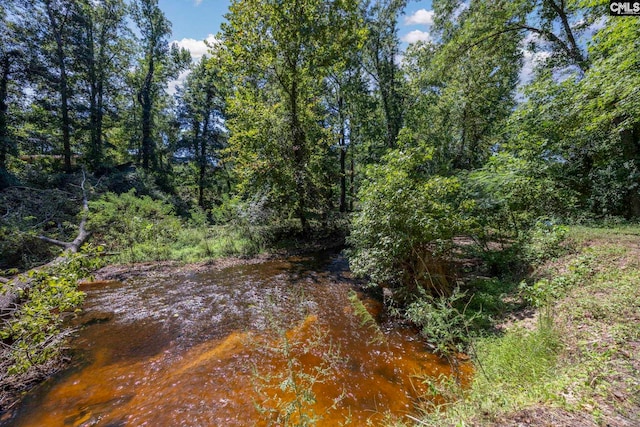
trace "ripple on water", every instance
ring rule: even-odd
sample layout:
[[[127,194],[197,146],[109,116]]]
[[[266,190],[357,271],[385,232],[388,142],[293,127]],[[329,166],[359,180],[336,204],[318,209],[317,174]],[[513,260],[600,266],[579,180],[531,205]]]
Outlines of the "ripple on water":
[[[333,257],[320,262],[309,258],[297,258],[199,273],[182,273],[170,278],[138,279],[88,290],[85,311],[114,312],[113,321],[88,326],[80,332],[73,346],[85,355],[86,364],[59,376],[26,400],[12,424],[19,426],[65,425],[147,425],[151,426],[210,425],[241,426],[266,424],[265,415],[257,412],[255,402],[265,402],[256,392],[256,388],[272,398],[267,405],[279,398],[286,400],[292,397],[281,391],[280,385],[293,361],[298,373],[313,374],[332,354],[339,352],[330,369],[313,388],[317,402],[313,407],[316,413],[325,413],[320,425],[335,426],[350,414],[356,426],[380,419],[386,411],[400,417],[413,411],[420,394],[426,391],[416,376],[450,374],[451,369],[445,362],[429,353],[411,331],[386,323],[383,329],[386,342],[375,344],[371,330],[360,326],[346,297],[353,285],[343,258]],[[373,301],[364,301],[375,317],[379,314],[380,305]],[[284,345],[291,350],[289,358],[283,357]],[[274,333],[280,327],[283,334]]]

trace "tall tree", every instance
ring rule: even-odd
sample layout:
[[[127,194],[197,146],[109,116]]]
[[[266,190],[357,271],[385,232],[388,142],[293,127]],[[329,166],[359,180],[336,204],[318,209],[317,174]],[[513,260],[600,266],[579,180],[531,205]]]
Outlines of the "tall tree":
[[[638,118],[640,99],[636,89],[640,81],[638,47],[638,34],[640,28],[636,20],[602,16],[608,13],[605,9],[600,16],[601,27],[592,38],[589,48],[589,66],[584,73],[579,72],[560,80],[546,64],[539,65],[534,81],[526,88],[526,102],[522,103],[512,118],[514,131],[508,148],[546,168],[552,178],[575,191],[579,196],[580,207],[598,215],[622,215],[630,218],[640,216],[640,124]],[[597,16],[598,10],[582,9],[581,14]]]
[[[174,44],[170,46],[167,39],[171,34],[171,24],[159,7],[157,0],[137,0],[133,9],[133,17],[141,33],[143,54],[139,68],[140,78],[137,99],[141,108],[141,158],[143,169],[149,169],[157,163],[155,151],[156,146],[153,133],[153,114],[159,94],[166,86],[169,80],[177,78],[178,74],[190,64],[190,55],[187,50]]]
[[[462,169],[471,170],[482,166],[499,140],[499,130],[509,116],[515,104],[514,96],[521,66],[520,43],[523,35],[517,32],[505,32],[490,39],[482,39],[489,29],[512,16],[513,9],[487,1],[473,1],[456,20],[454,26],[448,26],[445,33],[440,25],[435,29],[441,43],[420,45],[409,50],[405,63],[412,95],[412,106],[408,108],[407,127],[404,134],[410,144],[427,144],[434,149],[433,173],[450,174]]]
[[[81,30],[80,23],[81,10],[79,2],[71,2],[59,0],[24,0],[20,8],[16,8],[16,17],[25,30],[24,35],[29,46],[31,58],[30,75],[37,96],[44,107],[52,110],[59,129],[64,163],[64,168],[67,172],[71,170],[72,148],[71,138],[73,117],[72,99],[74,94],[73,77],[77,64],[74,48],[80,45]],[[49,96],[48,91],[52,94],[55,100]]]
[[[6,4],[0,5],[0,171],[6,170],[7,155],[16,148],[10,133],[9,118],[9,103],[10,87],[11,83],[16,81],[15,77],[19,70],[17,63],[21,58],[21,50],[17,40],[16,23],[9,20],[9,15]]]
[[[345,60],[331,72],[325,84],[325,93],[326,103],[329,108],[329,125],[334,131],[336,143],[335,147],[338,152],[339,174],[339,212],[346,212],[351,209],[354,194],[355,164],[356,147],[362,144],[362,135],[361,128],[364,123],[374,122],[372,111],[366,109],[368,100],[371,107],[374,103],[367,86],[362,67],[362,55],[361,48],[366,38],[364,33],[360,40],[354,40],[355,44],[351,46],[351,53],[348,52],[349,46],[345,46]]]
[[[379,93],[379,101],[382,107],[385,127],[385,143],[388,148],[395,147],[397,138],[403,123],[403,102],[404,98],[402,84],[403,79],[399,64],[400,48],[400,42],[398,34],[398,19],[406,6],[408,0],[375,0],[367,13],[368,38],[366,46],[366,54],[367,69]]]
[[[477,33],[477,38],[462,47],[468,47],[498,39],[505,33],[516,32],[525,35],[531,47],[538,50],[544,50],[550,53],[549,63],[556,67],[576,66],[583,72],[589,68],[588,55],[580,38],[598,16],[589,13],[583,2],[576,0],[499,0],[493,2],[488,12],[493,16],[486,22],[485,31]],[[450,35],[457,33],[456,22],[482,1],[472,1],[468,4],[460,0],[444,0],[433,3],[436,14],[435,22],[442,32],[445,41]]]
[[[282,1],[234,0],[231,5],[227,23],[223,28],[225,45],[228,51],[228,64],[230,73],[234,78],[234,92],[229,104],[231,115],[228,125],[231,131],[230,148],[242,181],[241,188],[256,194],[264,191],[278,212],[293,211],[306,232],[311,212],[327,210],[331,183],[327,181],[326,173],[331,134],[325,126],[326,106],[321,102],[323,83],[332,65],[341,60],[341,47],[346,38],[357,36],[358,2],[354,0],[286,0]]]
[[[207,171],[214,163],[221,167],[221,157],[218,151],[223,148],[223,132],[225,85],[216,55],[210,59],[206,56],[193,66],[192,71],[187,78],[180,99],[180,117],[186,130],[188,145],[195,155],[198,169],[198,206],[205,208],[205,192]]]
[[[122,70],[128,69],[130,64],[130,57],[133,53],[129,42],[132,36],[126,24],[127,7],[124,0],[106,0],[90,1],[84,0],[82,19],[85,43],[78,47],[84,88],[88,102],[88,118],[89,142],[87,150],[87,160],[95,169],[104,161],[104,119],[107,112],[115,108],[114,104],[118,89],[122,87],[124,83],[121,76]]]

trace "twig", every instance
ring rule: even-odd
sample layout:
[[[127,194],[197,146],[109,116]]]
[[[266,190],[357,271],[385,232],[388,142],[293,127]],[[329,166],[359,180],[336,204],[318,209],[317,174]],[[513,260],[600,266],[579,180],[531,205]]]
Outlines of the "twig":
[[[421,425],[428,425],[428,424],[421,420],[412,416],[407,414],[406,417],[410,419],[415,422],[419,423]]]

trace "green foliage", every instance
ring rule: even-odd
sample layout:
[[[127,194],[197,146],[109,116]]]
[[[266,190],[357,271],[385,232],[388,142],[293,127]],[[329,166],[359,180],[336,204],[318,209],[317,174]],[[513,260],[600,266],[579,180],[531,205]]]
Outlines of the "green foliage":
[[[338,366],[344,362],[344,358],[340,353],[340,349],[333,344],[318,324],[316,316],[308,312],[304,305],[304,294],[293,295],[300,303],[295,305],[294,313],[278,313],[283,308],[276,305],[276,301],[272,301],[267,313],[269,317],[269,332],[274,341],[260,344],[259,350],[270,354],[285,369],[279,369],[274,373],[262,373],[254,365],[253,374],[253,387],[256,394],[255,406],[262,415],[269,426],[309,427],[315,425],[329,412],[333,410],[344,397],[343,393],[337,397],[331,406],[318,413],[316,406],[316,397],[313,387],[323,382],[335,374]],[[291,315],[299,319],[292,326]],[[345,420],[345,424],[349,424],[349,420]]]
[[[573,258],[567,265],[567,271],[563,274],[559,274],[549,278],[543,278],[534,282],[530,285],[523,281],[520,286],[524,300],[531,305],[540,309],[546,309],[553,303],[565,295],[568,289],[570,289],[593,273],[592,266],[594,262],[594,258],[589,252]]]
[[[513,96],[517,84],[520,65],[520,52],[519,45],[522,35],[515,31],[494,31],[495,27],[501,27],[504,20],[515,20],[521,11],[512,3],[498,3],[486,1],[475,1],[456,18],[447,23],[456,29],[447,30],[436,25],[433,32],[442,31],[442,43],[417,44],[408,49],[405,68],[411,90],[411,95],[404,132],[419,144],[432,148],[434,160],[430,170],[437,174],[450,174],[460,170],[471,170],[482,167],[500,141],[501,127],[515,104]],[[442,22],[445,7],[456,2],[442,2],[433,6],[437,13],[434,20]]]
[[[567,252],[568,248],[563,246],[569,229],[565,226],[554,224],[549,220],[537,222],[532,228],[527,231],[526,236],[522,238],[523,242],[523,255],[524,261],[531,265],[537,265],[547,260],[556,258]]]
[[[338,349],[331,345],[326,345],[327,337],[318,331],[312,339],[302,341],[290,340],[284,331],[280,334],[278,344],[267,351],[275,352],[284,360],[285,368],[282,373],[262,375],[254,369],[254,389],[259,397],[256,406],[258,410],[268,421],[268,425],[303,427],[316,425],[322,418],[324,413],[333,409],[333,407],[327,408],[322,414],[315,411],[316,396],[313,391],[314,385],[322,382],[327,378],[331,376],[336,366],[341,360]],[[310,372],[305,371],[301,362],[301,358],[319,352],[323,352],[320,361]],[[333,404],[338,405],[339,400]]]
[[[225,145],[226,134],[222,131],[225,103],[226,82],[220,67],[220,54],[214,51],[214,56],[210,58],[205,56],[198,63],[193,65],[182,90],[179,109],[179,118],[182,129],[180,148],[187,151],[194,160],[187,169],[190,173],[187,179],[196,181],[197,189],[197,195],[196,199],[199,206],[203,208],[211,205],[209,189],[221,192],[213,175],[227,175],[227,185],[229,180],[225,165],[220,162],[220,151]]]
[[[634,393],[637,389],[627,381],[637,373],[629,363],[634,343],[629,343],[640,335],[636,320],[640,314],[637,302],[638,262],[635,246],[638,239],[638,226],[608,229],[573,228],[568,232],[571,238],[578,238],[583,247],[579,253],[554,262],[549,271],[550,277],[537,280],[531,285],[521,284],[524,298],[541,311],[536,325],[525,321],[509,328],[504,334],[475,339],[473,345],[476,373],[471,385],[465,389],[450,381],[426,379],[437,393],[450,399],[446,405],[427,405],[428,411],[420,421],[424,425],[481,425],[495,423],[496,419],[511,421],[517,413],[528,407],[546,405],[560,406],[569,412],[579,412],[581,418],[591,416],[597,422],[607,422],[605,412],[612,411],[618,414],[627,414],[625,406],[602,408],[606,401],[619,401],[610,393]]]
[[[362,36],[361,20],[358,14],[358,2],[353,0],[330,2],[324,0],[284,1],[277,3],[252,0],[236,0],[231,3],[227,24],[223,25],[223,39],[226,49],[226,71],[232,76],[234,90],[228,100],[230,117],[226,124],[231,132],[226,160],[234,165],[239,182],[238,189],[245,200],[259,201],[280,220],[289,217],[297,217],[306,232],[308,219],[326,214],[331,208],[331,187],[336,181],[336,162],[331,159],[330,147],[333,142],[333,136],[328,128],[323,125],[329,113],[323,100],[324,80],[345,61],[348,53],[357,46]]]
[[[178,234],[181,228],[180,220],[173,215],[173,207],[166,203],[154,200],[147,196],[138,197],[133,189],[127,193],[119,195],[108,193],[98,200],[90,202],[90,214],[88,224],[89,229],[94,232],[98,240],[104,245],[108,252],[120,251],[120,259],[131,262],[150,259],[167,259],[170,252],[169,246]]]
[[[474,215],[483,226],[482,232],[491,234],[490,238],[501,237],[514,237],[535,225],[540,219],[566,215],[572,211],[576,198],[571,190],[564,188],[548,176],[545,165],[532,162],[520,157],[505,153],[497,153],[489,158],[483,167],[468,174],[464,179],[469,196],[477,199]]]
[[[130,262],[170,260],[176,260],[184,262],[194,262],[216,257],[241,254],[250,255],[260,252],[264,243],[260,235],[254,228],[240,222],[224,225],[210,226],[206,212],[199,208],[192,209],[190,219],[186,221],[175,215],[173,206],[166,202],[152,199],[148,196],[138,196],[133,188],[129,192],[118,195],[109,192],[98,200],[90,202],[89,229],[93,231],[95,237],[105,248],[107,253],[120,262]]]
[[[478,341],[475,345],[477,359],[482,368],[478,381],[483,382],[488,392],[494,385],[499,384],[501,396],[508,396],[507,390],[513,390],[514,395],[526,391],[528,387],[534,387],[543,381],[552,379],[555,374],[558,353],[561,347],[558,331],[549,323],[541,322],[534,331],[528,331],[517,329],[510,331],[501,338],[489,338]],[[508,404],[508,402],[497,400],[495,404],[502,405]]]
[[[500,226],[495,232],[489,228],[490,234],[483,236],[484,244],[478,247],[473,247],[471,253],[483,260],[483,269],[491,275],[503,279],[517,282],[531,269],[548,260],[556,258],[570,251],[572,245],[565,240],[567,230],[565,226],[555,224],[549,220],[542,220],[526,228],[520,230],[518,235],[505,240],[505,236],[511,236],[503,231],[510,227]],[[492,243],[491,238],[496,238],[500,244]]]
[[[423,379],[429,384],[434,396],[444,397],[448,403],[444,405],[425,403],[424,412],[419,424],[428,426],[482,424],[482,420],[492,419],[506,413],[541,402],[561,400],[552,393],[567,379],[557,373],[558,354],[562,347],[560,337],[557,331],[547,323],[532,331],[517,329],[510,330],[503,336],[476,340],[474,356],[478,369],[470,386],[466,388],[446,377]]]
[[[466,215],[473,206],[473,202],[461,198],[461,181],[454,177],[424,176],[422,167],[431,160],[421,149],[399,149],[386,154],[383,164],[369,168],[366,181],[362,183],[359,193],[360,211],[355,214],[352,221],[352,230],[349,241],[353,248],[350,260],[352,271],[361,276],[368,276],[373,284],[415,288],[415,280],[430,280],[428,266],[424,265],[424,257],[428,254],[442,255],[448,248],[453,237],[467,233],[474,227],[474,220]]]
[[[377,322],[368,310],[355,291],[350,290],[348,298],[354,310],[355,315],[360,319],[361,326],[367,327],[373,334],[372,342],[379,344],[385,343],[386,339]]]
[[[417,325],[423,338],[433,346],[435,352],[444,356],[451,356],[458,352],[465,351],[470,339],[469,328],[474,320],[474,316],[466,313],[466,307],[459,308],[466,295],[456,288],[450,296],[441,295],[437,297],[424,293],[411,303],[402,312],[403,317]]]
[[[97,264],[96,256],[103,248],[84,247],[81,253],[72,255],[62,264],[49,271],[34,271],[27,277],[16,279],[30,281],[31,286],[21,296],[25,301],[10,318],[4,319],[0,331],[0,338],[9,350],[2,364],[9,375],[18,374],[34,369],[59,355],[61,351],[61,344],[65,335],[62,331],[63,314],[77,308],[84,300],[84,293],[78,291],[78,280],[88,276]],[[11,289],[11,282],[3,287],[7,290]]]

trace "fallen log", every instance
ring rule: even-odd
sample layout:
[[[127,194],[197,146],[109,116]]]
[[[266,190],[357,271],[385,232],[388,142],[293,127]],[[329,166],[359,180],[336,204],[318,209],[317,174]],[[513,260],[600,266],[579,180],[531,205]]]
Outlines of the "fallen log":
[[[49,269],[57,266],[63,263],[73,254],[78,252],[81,247],[88,239],[91,233],[86,228],[89,209],[85,186],[86,178],[85,172],[83,170],[83,178],[80,186],[82,190],[83,201],[82,204],[82,214],[77,237],[71,242],[65,242],[43,236],[38,236],[39,239],[45,242],[63,247],[63,251],[54,259],[48,263],[32,269],[13,278],[4,283],[6,291],[0,295],[0,318],[4,318],[9,316],[16,311],[19,306],[21,295],[30,288],[34,280],[29,277],[30,273]]]

